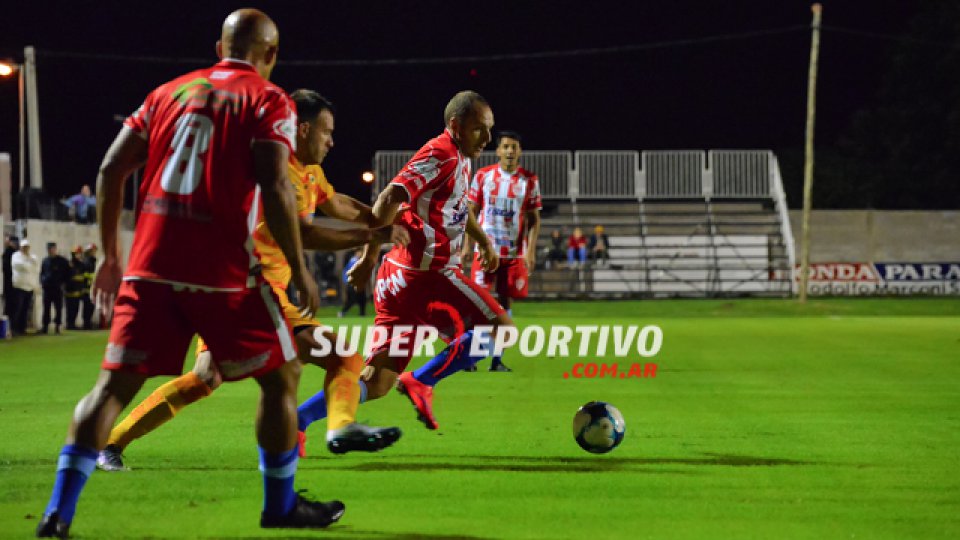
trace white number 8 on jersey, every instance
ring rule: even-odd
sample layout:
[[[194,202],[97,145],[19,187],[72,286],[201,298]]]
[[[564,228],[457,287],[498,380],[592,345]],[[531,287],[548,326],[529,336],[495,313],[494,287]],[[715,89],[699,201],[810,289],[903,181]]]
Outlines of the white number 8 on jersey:
[[[178,119],[175,132],[171,142],[172,155],[168,159],[162,172],[161,185],[165,192],[187,195],[192,193],[198,186],[203,175],[203,161],[201,155],[206,152],[214,132],[214,125],[209,117],[189,112]]]

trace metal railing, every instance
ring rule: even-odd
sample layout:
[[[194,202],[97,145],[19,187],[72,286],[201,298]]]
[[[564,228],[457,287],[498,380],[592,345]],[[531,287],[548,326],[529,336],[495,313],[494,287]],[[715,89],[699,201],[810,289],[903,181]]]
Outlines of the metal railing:
[[[776,158],[770,150],[684,150],[644,151],[525,151],[521,160],[521,166],[538,174],[544,199],[637,199],[710,199],[714,198],[773,199],[783,190]],[[415,152],[407,151],[377,151],[374,157],[375,182],[374,193],[378,193],[397,173]],[[497,159],[493,152],[484,152],[477,160],[473,170],[495,163]]]
[[[634,151],[576,151],[575,156],[575,181],[572,185],[571,193],[577,198],[589,199],[594,198],[611,198],[620,199],[637,197],[640,171],[638,153]]]
[[[771,197],[771,162],[774,158],[772,152],[763,150],[713,150],[708,153],[713,182],[712,197],[745,198]]]
[[[644,198],[703,198],[709,193],[708,186],[705,182],[706,172],[705,165],[706,161],[704,151],[646,151],[642,153],[643,175],[645,182],[643,189]]]

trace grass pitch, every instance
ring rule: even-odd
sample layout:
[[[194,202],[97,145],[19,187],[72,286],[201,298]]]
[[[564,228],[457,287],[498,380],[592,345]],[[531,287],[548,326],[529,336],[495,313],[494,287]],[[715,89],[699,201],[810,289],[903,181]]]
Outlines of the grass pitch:
[[[296,485],[318,498],[341,498],[348,505],[343,520],[326,531],[266,531],[256,527],[261,503],[261,482],[252,427],[257,391],[253,381],[226,385],[126,451],[130,473],[92,475],[71,530],[76,538],[471,538],[958,538],[960,531],[960,304],[957,300],[856,299],[812,301],[808,306],[777,300],[617,302],[520,304],[514,310],[518,324],[659,324],[665,334],[655,379],[564,379],[577,361],[613,361],[601,358],[504,358],[515,373],[469,373],[460,373],[437,386],[435,408],[442,430],[430,433],[420,426],[406,400],[396,394],[360,407],[360,420],[404,428],[402,441],[382,453],[333,456],[323,448],[324,422],[311,427],[310,456],[300,461]],[[56,459],[73,406],[94,381],[106,334],[73,332],[62,336],[30,337],[0,343],[0,538],[29,538],[50,494]],[[621,446],[608,455],[587,455],[573,441],[570,424],[577,407],[590,400],[610,401],[627,417],[627,434]],[[322,371],[307,367],[301,384],[301,400],[321,387]],[[149,380],[139,400],[165,379]],[[320,316],[334,322],[332,308]]]

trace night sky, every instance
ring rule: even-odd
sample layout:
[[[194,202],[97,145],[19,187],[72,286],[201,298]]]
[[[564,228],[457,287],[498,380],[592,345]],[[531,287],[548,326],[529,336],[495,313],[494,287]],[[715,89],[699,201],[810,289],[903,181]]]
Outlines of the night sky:
[[[323,166],[337,189],[367,199],[370,193],[358,181],[377,149],[415,149],[442,129],[442,108],[458,89],[476,89],[492,103],[498,128],[522,132],[527,150],[768,148],[796,152],[803,144],[810,32],[805,27],[765,36],[608,54],[502,61],[482,60],[431,65],[366,65],[303,67],[282,64],[284,60],[374,60],[489,55],[624,46],[810,25],[809,1],[525,2],[354,1],[300,2],[250,2],[274,18],[281,33],[281,62],[272,79],[288,90],[310,86],[327,96],[338,106],[335,147]],[[45,191],[57,197],[75,193],[81,184],[94,182],[98,164],[119,127],[112,116],[132,112],[154,86],[203,64],[64,58],[57,52],[92,53],[215,60],[214,44],[225,14],[245,4],[220,2],[126,2],[20,2],[0,19],[0,57],[22,58],[23,45],[36,45]],[[817,135],[818,147],[835,144],[857,110],[874,99],[893,45],[893,41],[825,30],[822,38]],[[919,3],[900,1],[824,1],[824,25],[887,34],[902,34]],[[17,183],[17,96],[15,79],[0,80],[0,150],[12,153]]]

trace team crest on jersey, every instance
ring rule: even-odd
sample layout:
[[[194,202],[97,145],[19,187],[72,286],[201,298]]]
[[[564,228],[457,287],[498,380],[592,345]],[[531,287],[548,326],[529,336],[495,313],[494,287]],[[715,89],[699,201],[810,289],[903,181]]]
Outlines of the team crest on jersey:
[[[520,278],[516,280],[515,285],[518,291],[519,290],[523,290],[524,286],[526,282],[524,278]]]
[[[467,208],[468,207],[464,206],[459,209],[454,211],[451,217],[449,225],[450,226],[458,225],[465,222],[467,214]]]

